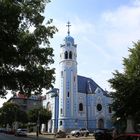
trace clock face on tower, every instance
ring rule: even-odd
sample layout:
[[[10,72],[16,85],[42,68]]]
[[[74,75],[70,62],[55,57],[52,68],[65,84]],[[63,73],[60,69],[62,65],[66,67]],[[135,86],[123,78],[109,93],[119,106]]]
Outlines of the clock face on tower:
[[[67,46],[70,47],[70,43],[68,41]]]
[[[72,65],[72,62],[66,62],[66,66],[69,67],[73,66]]]

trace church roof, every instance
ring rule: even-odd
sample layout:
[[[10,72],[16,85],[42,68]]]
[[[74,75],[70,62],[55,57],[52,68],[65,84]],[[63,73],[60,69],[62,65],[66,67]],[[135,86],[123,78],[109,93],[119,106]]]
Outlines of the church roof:
[[[110,95],[99,86],[95,81],[90,78],[89,78],[82,76],[78,75],[77,77],[78,87],[78,91],[79,93],[90,94],[95,94],[96,89],[99,88],[101,89],[104,95],[110,97]],[[47,94],[51,93],[52,97],[54,97],[58,96],[59,93],[59,89],[58,88],[54,88],[50,90],[45,94]]]
[[[58,88],[54,88],[50,90],[45,94],[47,94],[51,93],[51,97],[55,97],[58,96],[59,92],[59,89]]]
[[[72,44],[73,46],[74,42],[74,38],[69,35],[68,34],[65,38],[65,42],[67,42],[68,44],[68,42]]]
[[[92,94],[93,93],[94,94],[96,89],[99,88],[103,91],[103,92],[105,91],[101,88],[100,87],[100,85],[99,87],[97,83],[96,83],[90,78],[85,77],[81,76],[78,75],[78,80],[77,78],[78,82],[78,92],[83,93]]]

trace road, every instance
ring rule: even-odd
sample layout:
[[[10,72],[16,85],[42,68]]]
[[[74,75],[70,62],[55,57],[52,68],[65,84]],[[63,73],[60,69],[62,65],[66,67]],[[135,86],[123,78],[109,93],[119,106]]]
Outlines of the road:
[[[26,137],[21,137],[13,135],[6,134],[4,133],[0,133],[0,140],[57,140],[52,137],[46,136],[39,136],[37,139],[36,135],[29,135]],[[65,139],[64,138],[64,140],[65,140]]]
[[[18,139],[23,140],[33,140],[33,138],[23,137],[18,137],[16,136],[3,133],[0,133],[0,140],[20,140]]]
[[[51,136],[44,136],[46,135],[42,136],[39,136],[38,138],[34,135],[29,135],[26,137],[18,137],[16,136],[3,133],[0,133],[0,140],[95,140],[92,136],[86,137],[82,137],[74,138],[76,137],[64,138],[54,138]]]

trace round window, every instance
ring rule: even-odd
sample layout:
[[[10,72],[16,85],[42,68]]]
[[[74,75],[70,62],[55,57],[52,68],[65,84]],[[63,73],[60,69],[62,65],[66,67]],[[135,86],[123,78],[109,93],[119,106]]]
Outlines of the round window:
[[[101,104],[97,104],[97,110],[100,111],[102,110],[102,105]]]

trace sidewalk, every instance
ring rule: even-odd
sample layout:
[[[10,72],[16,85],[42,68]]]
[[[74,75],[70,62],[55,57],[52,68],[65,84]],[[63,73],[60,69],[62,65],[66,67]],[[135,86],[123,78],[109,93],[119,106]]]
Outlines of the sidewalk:
[[[39,134],[37,138],[36,133],[37,132],[31,132],[33,133],[28,133],[28,137],[29,137],[35,140],[55,140],[54,134],[45,133],[43,134]]]
[[[34,140],[95,140],[94,136],[90,135],[87,137],[74,137],[69,135],[69,138],[55,138],[54,134],[46,133],[43,134],[38,136],[37,138],[36,133],[29,133],[28,136],[29,137],[33,139]]]

